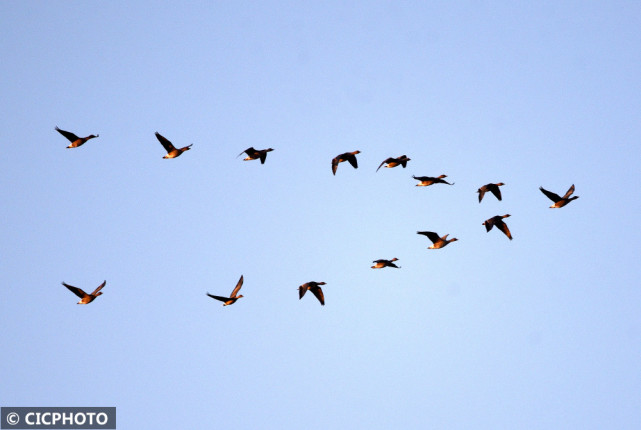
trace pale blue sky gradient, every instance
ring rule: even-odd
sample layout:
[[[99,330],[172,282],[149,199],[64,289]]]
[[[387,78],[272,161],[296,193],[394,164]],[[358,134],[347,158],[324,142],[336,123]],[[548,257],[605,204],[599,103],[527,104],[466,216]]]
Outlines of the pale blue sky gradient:
[[[2,103],[0,172],[3,228],[0,268],[3,353],[0,358],[1,406],[117,406],[118,429],[156,428],[279,429],[641,429],[641,292],[639,283],[641,118],[641,5],[637,2],[234,2],[39,2],[0,2]],[[106,279],[104,294],[86,307],[60,284],[61,280],[89,291]],[[580,199],[556,211],[538,186],[563,194],[572,183]],[[326,282],[324,308],[311,296],[298,300],[297,286],[311,280]],[[192,150],[173,160],[164,160],[156,130],[180,147],[192,143]],[[429,241],[415,231],[430,230],[460,238],[442,250],[427,250]],[[487,217],[507,213],[514,240],[480,225]],[[204,294],[229,294],[242,273],[244,298],[225,308]],[[80,148],[71,150],[54,126],[82,135],[101,134]],[[249,146],[273,149],[264,165],[234,157]],[[436,176],[446,173],[455,186],[416,187],[411,175]],[[489,194],[480,205],[475,190],[484,183],[504,181],[502,203]],[[344,162],[333,177],[329,161],[338,154],[359,149],[357,171]],[[405,154],[412,158],[407,167],[375,171],[382,159]],[[398,257],[401,269],[371,270],[372,259]]]

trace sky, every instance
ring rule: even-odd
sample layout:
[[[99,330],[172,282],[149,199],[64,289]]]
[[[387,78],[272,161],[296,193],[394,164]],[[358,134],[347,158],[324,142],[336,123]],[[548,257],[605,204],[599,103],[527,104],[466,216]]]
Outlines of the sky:
[[[118,428],[437,429],[637,429],[641,427],[641,303],[639,256],[641,100],[641,4],[629,1],[496,2],[287,1],[135,2],[0,2],[2,114],[0,118],[0,212],[3,222],[0,258],[0,316],[4,347],[0,359],[0,406],[116,406]],[[60,282],[91,291],[106,279],[104,294],[85,307]],[[539,186],[562,195],[574,183],[578,200],[554,210]],[[325,307],[309,294],[299,301],[297,287],[309,281],[324,281]],[[177,146],[194,145],[177,159],[167,159],[153,132],[160,132]],[[440,250],[428,250],[429,240],[415,232],[428,230],[460,239]],[[243,274],[242,299],[225,308],[205,294],[228,295]],[[481,225],[486,218],[505,214],[514,240]],[[82,136],[100,134],[80,148],[70,150],[55,126]],[[358,150],[358,170],[343,162],[333,177],[330,160],[340,153]],[[489,182],[504,182],[502,202],[487,194],[480,205],[476,189]],[[264,165],[236,156],[249,146],[272,149]],[[454,184],[417,187],[413,176],[443,175]],[[408,168],[375,169],[387,158],[407,154]],[[371,270],[372,260],[395,258],[400,269]]]

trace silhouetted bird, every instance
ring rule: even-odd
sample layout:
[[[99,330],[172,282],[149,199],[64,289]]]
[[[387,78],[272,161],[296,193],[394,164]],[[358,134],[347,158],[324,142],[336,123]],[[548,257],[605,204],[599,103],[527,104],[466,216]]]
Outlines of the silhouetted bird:
[[[542,187],[540,187],[541,192],[545,194],[548,198],[555,203],[549,208],[560,208],[566,205],[572,201],[579,198],[579,196],[575,196],[569,197],[574,193],[575,189],[574,183],[568,190],[564,196],[562,197],[552,192],[546,190]]]
[[[206,295],[212,298],[223,302],[223,306],[231,305],[231,304],[235,303],[238,299],[243,297],[243,295],[237,295],[243,284],[243,275],[241,275],[240,279],[229,297],[216,296],[208,293]]]
[[[394,258],[390,260],[382,259],[376,260],[372,262],[376,264],[373,266],[371,266],[371,268],[376,269],[387,267],[400,268],[400,267],[393,263],[398,260],[395,256]]]
[[[479,193],[479,203],[481,202],[486,192],[490,192],[495,195],[498,200],[501,201],[502,199],[501,192],[499,188],[501,186],[505,185],[504,183],[500,182],[501,183],[492,184],[494,183],[487,184],[481,187],[477,190],[477,193]]]
[[[437,233],[433,232],[425,231],[418,231],[417,234],[425,235],[433,242],[432,246],[428,247],[428,249],[437,249],[442,248],[446,246],[450,243],[458,240],[457,238],[453,238],[448,240],[447,238],[450,234],[447,234],[442,237],[440,237]]]
[[[92,302],[98,296],[104,294],[100,291],[106,284],[106,279],[102,284],[95,289],[91,294],[87,294],[86,292],[81,289],[67,284],[62,281],[62,285],[63,285],[76,295],[82,299],[76,304],[87,304]]]
[[[318,282],[310,281],[298,287],[299,293],[299,301],[303,297],[308,290],[312,292],[324,307],[325,302],[324,299],[324,295],[320,285],[325,285],[325,282]]]
[[[167,155],[163,156],[164,160],[165,159],[175,158],[179,156],[184,152],[190,149],[193,144],[177,149],[170,141],[161,135],[157,132],[154,132],[157,138],[167,152]]]
[[[487,233],[495,226],[500,230],[512,241],[512,236],[508,227],[502,219],[512,216],[510,214],[502,215],[498,215],[486,220],[483,224],[486,228]]]
[[[337,170],[338,164],[342,162],[347,161],[356,169],[358,166],[356,156],[358,154],[361,152],[358,150],[357,151],[344,153],[337,156],[332,160],[332,171],[335,176]]]
[[[93,138],[99,137],[99,135],[90,135],[86,137],[81,138],[73,133],[59,129],[56,125],[55,130],[57,131],[72,143],[66,148],[75,148],[81,146],[89,140]]]
[[[390,157],[383,161],[379,166],[376,171],[378,171],[382,166],[386,164],[385,168],[392,168],[397,166],[401,164],[404,169],[406,166],[408,161],[412,160],[405,155],[401,156],[396,158]]]
[[[427,186],[439,183],[442,183],[450,185],[454,185],[454,183],[450,183],[442,179],[448,176],[446,175],[441,175],[437,177],[431,177],[425,176],[419,177],[413,176],[414,179],[420,181],[416,186]]]
[[[267,153],[274,150],[271,148],[260,150],[256,150],[253,146],[238,154],[237,158],[245,152],[248,156],[243,160],[246,161],[260,159],[262,165],[264,164],[266,159]]]

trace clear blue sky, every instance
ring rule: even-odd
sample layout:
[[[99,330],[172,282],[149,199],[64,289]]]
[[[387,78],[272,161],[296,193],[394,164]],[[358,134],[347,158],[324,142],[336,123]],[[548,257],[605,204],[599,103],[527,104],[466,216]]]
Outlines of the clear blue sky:
[[[0,267],[3,352],[0,357],[1,406],[117,406],[118,429],[220,428],[337,429],[641,429],[641,291],[639,283],[641,118],[641,5],[637,2],[298,2],[192,2],[181,6],[160,2],[0,2],[0,80],[2,87],[0,190],[3,227]],[[60,284],[61,280],[90,291],[106,279],[104,294],[86,307]],[[580,199],[556,211],[538,186],[563,194],[572,183]],[[296,287],[309,281],[325,281],[326,306],[321,307],[311,294],[299,301]],[[429,241],[415,231],[430,230],[460,238],[445,249],[427,250]],[[192,151],[165,161],[156,130],[180,146],[193,143]],[[491,216],[508,213],[514,240],[480,225]],[[245,297],[227,308],[205,294],[227,295],[243,273]],[[101,134],[80,148],[69,150],[54,126],[82,135]],[[358,170],[342,163],[334,177],[329,163],[336,154],[360,149]],[[479,205],[475,190],[484,183],[504,181],[502,203],[490,195]],[[273,149],[264,165],[234,157],[249,146]],[[446,173],[455,186],[416,187],[411,175],[436,176]],[[405,154],[412,158],[407,167],[375,171],[382,159]],[[371,270],[372,259],[399,257],[400,269]]]

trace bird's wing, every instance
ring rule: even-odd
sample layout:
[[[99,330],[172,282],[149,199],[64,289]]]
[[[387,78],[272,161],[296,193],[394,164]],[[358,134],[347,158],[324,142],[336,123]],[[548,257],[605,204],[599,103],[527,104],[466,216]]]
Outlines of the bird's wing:
[[[336,158],[332,159],[332,171],[335,176],[335,172],[336,173],[339,161],[338,162],[338,157],[334,157]]]
[[[237,284],[232,292],[230,296],[230,298],[235,298],[237,294],[241,288],[244,281],[243,276],[242,274]]]
[[[96,293],[98,293],[106,284],[106,279],[104,282],[93,291],[91,295],[96,295]]]
[[[512,236],[510,231],[508,227],[505,222],[501,221],[500,221],[496,223],[497,228],[501,230],[510,240],[512,240]]]
[[[243,154],[246,153],[249,155],[248,151],[252,148],[249,148],[245,150],[238,154],[236,158],[237,158]]]
[[[81,289],[67,284],[63,282],[62,281],[62,285],[63,285],[80,298],[83,298],[87,296],[87,294]]]
[[[316,287],[311,289],[312,292],[323,306],[324,306],[325,302],[324,299],[324,295],[322,290],[320,286],[318,286]]]
[[[267,151],[259,151],[259,155],[261,163],[262,164],[264,164],[266,159],[267,153]]]
[[[499,186],[494,186],[490,188],[490,191],[494,194],[496,198],[500,201],[502,200],[501,192]]]
[[[377,171],[385,164],[390,162],[394,160],[394,159],[390,157],[391,158],[388,158],[381,163],[378,167],[376,171]]]
[[[567,199],[568,197],[574,193],[575,189],[574,183],[568,190],[564,196],[563,195],[563,199]]]
[[[476,191],[479,193],[479,202],[480,204],[482,200],[485,193],[485,190],[483,186]]]
[[[347,158],[347,160],[354,168],[358,168],[358,165],[356,157],[354,154],[350,154]]]
[[[59,132],[61,134],[71,142],[73,143],[75,141],[79,139],[80,138],[73,133],[63,130],[62,130],[57,127],[54,129]]]
[[[168,153],[176,149],[172,143],[167,139],[161,135],[157,132],[155,132],[155,134],[157,138]]]
[[[486,230],[486,232],[488,232],[494,227],[494,223],[492,219],[488,219],[482,224],[485,226]]]
[[[307,290],[307,284],[303,284],[305,285],[301,285],[298,289],[299,289],[299,299],[303,299],[302,298],[305,294]]]
[[[546,195],[549,199],[555,202],[557,202],[562,199],[561,198],[560,196],[554,193],[544,189],[543,187],[540,187],[541,192]]]
[[[425,231],[427,232],[417,232],[417,234],[421,234],[426,236],[434,243],[435,243],[440,240],[440,236],[436,233],[435,232],[431,232]]]
[[[220,301],[225,302],[229,300],[229,298],[218,296],[217,296],[207,293],[207,297],[208,296],[212,298]]]

